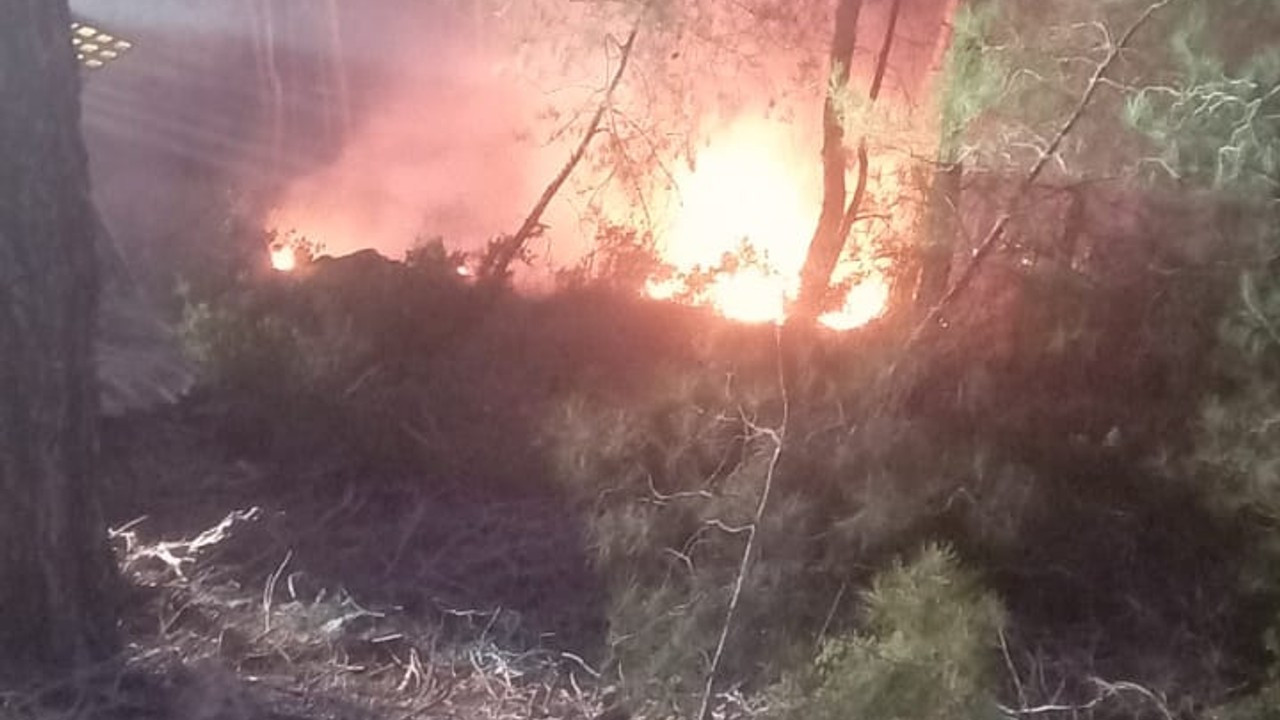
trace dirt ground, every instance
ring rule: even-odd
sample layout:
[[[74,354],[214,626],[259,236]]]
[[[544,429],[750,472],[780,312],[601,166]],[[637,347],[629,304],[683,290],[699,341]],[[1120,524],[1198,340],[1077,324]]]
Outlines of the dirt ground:
[[[544,496],[493,500],[460,490],[435,488],[421,477],[369,478],[328,458],[286,465],[246,461],[209,440],[210,429],[196,408],[178,406],[153,415],[111,421],[104,438],[111,536],[124,573],[123,619],[127,648],[119,658],[82,677],[0,698],[0,717],[150,718],[184,720],[407,718],[592,718],[607,709],[609,695],[595,668],[603,643],[602,596],[585,561],[582,536],[568,512]]]

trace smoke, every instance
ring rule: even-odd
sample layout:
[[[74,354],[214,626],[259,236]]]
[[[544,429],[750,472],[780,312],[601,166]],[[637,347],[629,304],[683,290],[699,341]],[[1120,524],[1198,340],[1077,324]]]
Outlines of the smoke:
[[[478,249],[492,236],[513,230],[540,189],[536,170],[545,164],[546,152],[536,145],[527,126],[537,107],[529,92],[497,71],[498,63],[480,50],[462,19],[420,4],[404,4],[395,12],[387,11],[345,25],[346,67],[354,70],[352,84],[363,96],[344,144],[333,160],[295,178],[284,190],[268,222],[282,231],[293,231],[323,245],[333,255],[371,246],[392,257],[400,255],[419,237],[442,236],[453,248]]]
[[[572,130],[549,144],[550,128],[592,105],[609,69],[603,42],[566,65],[557,48],[577,38],[572,27],[536,26],[528,47],[501,47],[463,3],[423,0],[327,0],[303,4],[287,0],[72,0],[75,11],[136,43],[127,57],[86,79],[85,124],[99,205],[129,254],[166,263],[182,253],[198,257],[227,242],[228,214],[259,231],[271,228],[304,236],[336,255],[371,246],[395,258],[421,237],[441,236],[452,248],[476,250],[495,234],[513,231],[578,139]],[[808,197],[819,170],[816,155],[827,27],[817,24],[799,34],[812,40],[774,59],[720,62],[722,53],[685,45],[686,38],[647,34],[619,99],[628,122],[649,123],[628,148],[641,162],[650,143],[709,149],[709,161],[739,145],[787,167],[783,183],[798,179]],[[951,0],[916,0],[907,4],[886,87],[887,98],[906,105],[928,104],[923,91]],[[587,163],[548,214],[548,262],[571,263],[588,245],[577,213],[591,201],[573,191],[598,183]],[[750,127],[763,107],[789,87],[796,110],[775,130],[794,133],[785,151],[720,130]],[[697,187],[681,187],[676,200],[643,212],[703,212],[711,229],[717,218],[737,214],[738,203],[697,208]],[[887,0],[867,4],[855,64],[866,67],[879,41]],[[616,191],[602,215],[621,218],[639,206],[624,192]],[[537,77],[517,76],[522,54],[543,53]],[[801,247],[812,228],[799,207],[791,242]],[[657,227],[702,227],[686,219],[649,216]],[[688,104],[717,105],[716,118],[691,113]],[[706,242],[709,229],[686,233],[686,242]],[[542,113],[553,104],[560,113],[552,123]],[[704,170],[699,183],[721,185]],[[671,180],[686,179],[675,163]],[[508,10],[535,7],[518,0]]]
[[[285,0],[150,0],[74,0],[78,15],[134,42],[134,50],[118,62],[85,78],[84,125],[99,206],[133,264],[156,276],[197,267],[218,248],[268,229],[295,230],[337,255],[369,246],[397,257],[420,236],[442,236],[453,248],[477,249],[494,235],[514,229],[563,154],[540,145],[527,127],[538,103],[527,89],[496,71],[497,63],[481,49],[474,26],[448,2],[336,0],[303,4]]]

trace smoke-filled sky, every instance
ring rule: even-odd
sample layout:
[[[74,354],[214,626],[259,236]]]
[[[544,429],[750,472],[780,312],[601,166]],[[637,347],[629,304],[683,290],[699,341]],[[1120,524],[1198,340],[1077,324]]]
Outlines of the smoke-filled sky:
[[[602,48],[559,57],[574,41],[572,24],[539,31],[549,41],[536,71],[519,72],[530,51],[479,33],[477,10],[493,4],[419,0],[72,0],[73,11],[136,43],[129,56],[87,78],[85,124],[100,204],[123,244],[148,250],[184,241],[216,212],[243,212],[267,228],[298,231],[336,255],[369,246],[396,258],[419,236],[441,235],[454,248],[475,249],[497,233],[512,231],[568,155],[574,133],[549,143],[548,107],[565,119],[591,109],[592,92],[604,84],[610,68]],[[658,108],[648,137],[679,146],[682,138],[709,159],[699,177],[689,166],[659,169],[678,184],[675,217],[653,218],[660,227],[695,228],[679,242],[708,242],[702,250],[681,250],[672,256],[710,258],[740,237],[706,238],[719,212],[716,169],[733,176],[735,191],[750,198],[751,208],[725,207],[723,213],[740,215],[732,233],[745,234],[753,223],[777,232],[779,242],[801,248],[810,230],[806,203],[816,217],[821,83],[797,86],[800,112],[779,123],[757,117],[774,100],[765,86],[752,98],[753,81],[787,81],[804,62],[824,64],[826,25],[801,31],[818,45],[737,65],[681,67],[677,97],[731,98],[731,110],[695,119],[680,107]],[[908,0],[886,90],[913,103],[924,102],[919,86],[933,57],[949,0]],[[555,260],[569,262],[586,247],[576,214],[588,199],[568,191],[547,217]],[[633,116],[653,111],[648,92],[662,74],[638,65],[623,86]],[[856,65],[867,65],[879,40],[887,0],[866,3]],[[779,208],[760,207],[776,195]],[[603,30],[624,35],[626,25]]]
[[[85,122],[101,204],[123,234],[166,235],[184,221],[176,211],[221,182],[270,195],[281,231],[296,227],[337,254],[370,245],[396,256],[420,233],[443,235],[456,244],[474,247],[491,235],[511,227],[534,196],[533,174],[540,166],[533,143],[518,135],[531,110],[517,89],[498,80],[472,48],[466,27],[442,3],[395,1],[334,3],[338,22],[331,27],[325,3],[288,3],[265,0],[150,0],[76,0],[76,13],[134,41],[135,49],[121,61],[89,77],[85,88]],[[282,114],[281,138],[274,137],[276,112]]]

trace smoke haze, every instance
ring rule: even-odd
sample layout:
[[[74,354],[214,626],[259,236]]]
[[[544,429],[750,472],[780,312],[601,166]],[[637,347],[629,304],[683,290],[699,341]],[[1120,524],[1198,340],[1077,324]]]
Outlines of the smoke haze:
[[[136,43],[130,55],[86,79],[85,124],[99,206],[130,255],[163,263],[173,255],[226,242],[234,224],[301,234],[335,255],[370,246],[396,258],[419,237],[442,236],[452,248],[475,250],[496,234],[512,231],[566,157],[575,132],[546,144],[550,124],[537,119],[553,99],[566,116],[586,105],[608,70],[602,51],[550,77],[546,69],[562,61],[555,50],[546,50],[540,85],[511,71],[524,47],[488,50],[477,17],[449,2],[335,0],[302,4],[283,0],[73,0],[73,10]],[[734,107],[759,111],[771,91],[752,88],[765,75],[776,85],[795,84],[793,64],[811,61],[823,65],[828,26],[802,32],[817,46],[799,48],[760,67],[708,64],[679,68],[682,100],[702,93],[713,98],[735,91]],[[907,3],[886,84],[886,96],[905,106],[927,103],[923,90],[951,0]],[[781,162],[808,197],[819,174],[816,154],[822,84],[797,92],[790,139],[775,140],[799,148],[769,162]],[[587,246],[577,216],[580,199],[566,191],[548,216],[555,262],[571,262]],[[742,127],[732,112],[712,123],[684,116],[679,108],[657,109],[657,132],[677,136],[715,127]],[[884,27],[886,1],[865,7],[855,65],[870,67]],[[638,65],[623,93],[639,92],[652,78]],[[649,97],[631,96],[633,118],[655,113]],[[734,137],[725,135],[703,145],[722,154],[734,152]],[[572,37],[574,28],[546,28],[552,48]],[[708,223],[727,208],[696,208]],[[628,201],[620,196],[609,216],[626,215]],[[812,228],[792,232],[801,243]]]

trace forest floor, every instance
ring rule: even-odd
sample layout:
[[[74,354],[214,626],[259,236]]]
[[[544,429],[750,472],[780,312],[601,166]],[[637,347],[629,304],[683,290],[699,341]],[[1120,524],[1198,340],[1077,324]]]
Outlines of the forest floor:
[[[122,568],[124,653],[87,675],[22,693],[0,694],[0,719],[141,718],[188,720],[423,718],[602,720],[693,715],[724,619],[727,591],[742,576],[747,582],[711,707],[715,720],[787,715],[768,693],[813,668],[815,649],[834,636],[872,644],[863,613],[873,576],[929,542],[949,543],[1006,608],[1001,633],[966,641],[994,663],[981,691],[1004,702],[1008,718],[1197,718],[1265,679],[1264,631],[1273,617],[1273,596],[1240,587],[1258,546],[1243,524],[1214,512],[1180,459],[1152,462],[1189,445],[1199,404],[1200,350],[1163,341],[1177,329],[1132,330],[1148,317],[1116,318],[1120,301],[1100,299],[1095,329],[1068,352],[1049,341],[1059,325],[985,301],[1005,291],[985,290],[963,332],[943,335],[898,373],[906,393],[891,413],[873,403],[880,370],[898,356],[891,326],[801,343],[788,374],[782,333],[726,322],[703,312],[586,288],[541,299],[507,298],[483,318],[455,273],[356,257],[318,265],[309,277],[264,280],[187,310],[183,340],[204,359],[205,381],[177,405],[105,420],[102,447],[110,538]],[[885,671],[872,656],[863,669],[916,700],[952,662],[934,652],[949,628],[908,620],[923,652]],[[741,571],[742,535],[761,487],[774,486],[770,451],[784,447],[772,506],[757,519],[762,540],[749,573]],[[925,674],[902,686],[900,668]],[[911,616],[914,596],[894,608]]]
[[[214,444],[198,410],[186,407],[116,422],[107,429],[111,536],[127,585],[122,611],[127,648],[118,660],[71,685],[49,686],[6,705],[15,717],[151,718],[181,720],[420,718],[593,718],[605,711],[609,696],[589,658],[573,650],[600,644],[599,596],[585,562],[581,539],[566,514],[543,497],[510,498],[500,502],[455,492],[426,492],[410,477],[375,483],[325,458],[303,466],[248,462]]]

